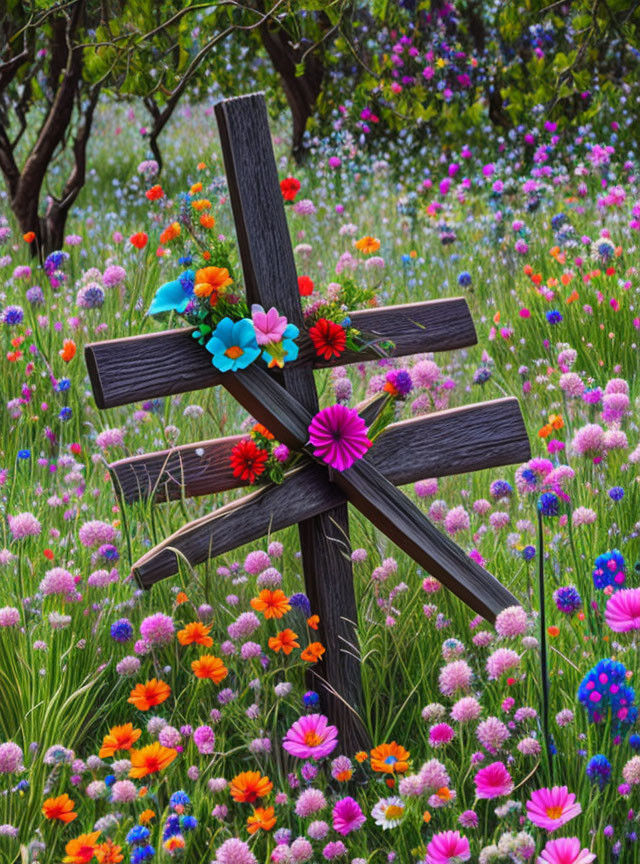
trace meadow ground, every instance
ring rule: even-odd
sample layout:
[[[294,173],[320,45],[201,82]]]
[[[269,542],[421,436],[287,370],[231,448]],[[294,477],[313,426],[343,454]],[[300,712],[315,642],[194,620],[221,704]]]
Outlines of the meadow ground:
[[[103,862],[173,857],[224,864],[310,860],[523,862],[538,859],[553,864],[640,860],[636,835],[640,788],[640,744],[634,683],[639,667],[635,633],[640,626],[640,495],[638,247],[640,212],[636,163],[587,129],[568,150],[555,150],[554,129],[540,127],[536,158],[526,165],[508,140],[497,157],[428,157],[401,181],[386,160],[369,158],[353,140],[329,151],[318,145],[300,169],[279,155],[279,174],[298,177],[302,189],[287,210],[299,274],[309,275],[320,295],[329,283],[352,277],[386,304],[464,295],[477,325],[478,346],[444,355],[349,367],[346,377],[316,372],[323,405],[339,399],[352,406],[384,386],[389,369],[408,369],[413,389],[396,409],[404,417],[507,395],[519,397],[533,449],[528,465],[424,481],[406,491],[437,524],[511,589],[522,605],[490,627],[352,512],[352,538],[365,702],[361,714],[379,752],[354,754],[329,739],[316,758],[297,758],[283,749],[283,738],[301,715],[316,715],[314,694],[306,692],[302,649],[315,638],[305,607],[296,530],[286,531],[141,592],[128,577],[131,561],[182,525],[234,496],[117,507],[105,464],[128,455],[248,430],[248,417],[218,388],[102,412],[95,409],[82,354],[83,343],[166,328],[145,314],[158,287],[180,273],[181,239],[159,246],[159,233],[174,219],[179,195],[200,181],[221,235],[233,232],[211,109],[184,109],[167,136],[166,170],[155,179],[134,113],[105,105],[99,113],[87,183],[60,255],[43,272],[7,215],[2,234],[0,425],[0,861]],[[267,619],[249,605],[261,588],[279,589],[296,601],[283,619]],[[543,740],[540,646],[548,643],[550,741]],[[206,653],[222,658],[224,671],[199,679],[191,664]],[[270,642],[285,627],[296,631],[299,643],[287,657]],[[129,696],[152,678],[164,682],[151,705]],[[543,555],[546,631],[540,632],[537,580]],[[380,248],[365,256],[353,246],[363,235],[380,239]],[[206,624],[193,644],[177,633],[196,620]],[[149,202],[144,192],[161,182],[165,197]],[[128,238],[146,231],[148,244],[138,250]]]

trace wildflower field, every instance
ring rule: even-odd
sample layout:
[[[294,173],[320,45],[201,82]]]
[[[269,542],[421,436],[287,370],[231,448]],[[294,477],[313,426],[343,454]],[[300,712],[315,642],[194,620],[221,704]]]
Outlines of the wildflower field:
[[[478,346],[455,352],[367,362],[315,373],[322,406],[355,406],[386,391],[393,420],[510,395],[519,398],[533,451],[527,464],[436,479],[427,477],[404,490],[437,526],[510,589],[519,602],[488,624],[351,511],[351,549],[358,606],[358,645],[321,645],[316,613],[306,596],[296,528],[278,533],[142,591],[130,574],[132,562],[184,524],[235,498],[235,492],[158,504],[119,505],[106,466],[119,458],[242,432],[248,437],[233,466],[253,482],[266,470],[275,482],[286,455],[220,387],[100,412],[95,405],[83,356],[84,344],[182,325],[173,300],[160,309],[184,271],[211,302],[230,290],[217,267],[191,266],[195,253],[227,257],[229,283],[243,283],[211,101],[182,105],[168,129],[162,175],[147,149],[137,110],[105,100],[97,108],[84,189],[70,215],[63,246],[38,260],[1,196],[0,208],[0,862],[169,861],[251,864],[271,862],[566,864],[640,861],[640,745],[637,632],[640,628],[640,166],[632,145],[618,141],[620,114],[612,110],[561,139],[555,122],[533,115],[528,127],[452,149],[437,142],[404,156],[402,138],[372,156],[357,133],[312,141],[303,165],[288,157],[284,125],[273,125],[275,151],[305,309],[356,289],[370,306],[465,296],[477,328]],[[307,671],[334,650],[350,651],[361,659],[364,703],[358,709],[371,742],[367,749],[351,753],[308,685]],[[322,350],[345,347],[328,324],[316,334]],[[223,339],[220,356],[237,360]]]

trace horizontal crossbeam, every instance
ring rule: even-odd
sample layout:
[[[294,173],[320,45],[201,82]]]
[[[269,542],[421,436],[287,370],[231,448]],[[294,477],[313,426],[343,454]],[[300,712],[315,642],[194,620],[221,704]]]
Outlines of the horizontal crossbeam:
[[[189,328],[185,328],[87,344],[85,348],[85,358],[96,403],[100,409],[202,389],[223,383],[223,375],[211,364],[211,355],[193,339]],[[350,314],[352,324],[377,342],[389,339],[396,347],[388,353],[392,356],[404,356],[428,352],[451,350],[476,344],[477,336],[465,298],[451,298],[411,304],[356,311]],[[300,348],[298,360],[286,368],[307,367],[319,368],[357,363],[378,358],[380,354],[373,345],[365,351],[347,351],[337,361],[329,362],[317,357],[308,336],[303,332],[298,340]]]
[[[376,440],[367,458],[392,484],[401,485],[429,477],[441,477],[526,461],[531,453],[517,398],[505,398],[439,412],[389,425]],[[232,436],[226,438],[204,441],[120,460],[111,464],[110,469],[117,488],[127,503],[152,497],[158,502],[218,493],[249,484],[234,478],[230,463],[231,449],[245,436]]]

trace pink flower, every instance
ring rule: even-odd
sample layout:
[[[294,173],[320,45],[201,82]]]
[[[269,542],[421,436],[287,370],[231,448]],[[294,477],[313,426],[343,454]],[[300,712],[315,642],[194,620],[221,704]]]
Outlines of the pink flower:
[[[247,843],[236,838],[232,838],[225,841],[216,852],[213,864],[257,864],[257,860],[255,856],[251,851]]]
[[[555,786],[550,789],[542,788],[533,792],[526,805],[528,818],[537,827],[553,831],[564,825],[582,812],[581,804],[575,800],[575,794],[569,793],[566,786]]]
[[[258,304],[253,304],[251,308],[252,320],[258,345],[267,345],[271,343],[276,343],[281,341],[288,322],[286,317],[280,315],[275,307],[271,307],[266,313],[262,306]]]
[[[363,813],[358,803],[351,797],[346,797],[337,801],[333,809],[333,826],[336,831],[344,836],[352,832],[360,829],[366,820],[366,816]]]
[[[608,600],[605,612],[605,619],[608,626],[615,632],[625,632],[640,629],[640,588],[629,588],[620,591],[612,595]]]
[[[435,748],[446,745],[448,743],[454,738],[455,733],[452,727],[446,723],[439,723],[431,727],[429,731],[429,740],[431,745]]]
[[[494,762],[478,771],[474,778],[476,789],[476,797],[483,799],[491,799],[509,794],[513,788],[513,783],[512,778],[505,766],[503,762]]]
[[[439,676],[439,687],[441,692],[446,696],[452,696],[459,691],[465,691],[470,688],[473,678],[473,672],[468,663],[464,660],[457,660],[448,664],[441,669]]]
[[[38,536],[41,532],[41,525],[37,518],[32,514],[28,512],[24,512],[13,516],[8,516],[9,529],[14,539],[22,539],[28,536]]]
[[[499,648],[490,655],[486,663],[486,670],[490,679],[496,679],[519,664],[521,658],[517,653],[511,649],[505,648]]]
[[[495,627],[497,634],[503,637],[513,637],[522,635],[526,632],[528,625],[528,621],[526,611],[520,606],[511,606],[501,611],[496,618]]]
[[[308,788],[301,792],[295,806],[295,811],[296,815],[302,818],[306,818],[324,809],[327,805],[324,794],[320,789]]]
[[[328,725],[328,720],[326,716],[320,714],[304,715],[293,724],[286,734],[283,743],[283,748],[292,755],[302,759],[314,758],[318,759],[328,755],[334,750],[337,745],[338,729],[334,726]]]
[[[449,830],[434,835],[427,847],[426,864],[452,864],[452,862],[465,861],[469,860],[471,856],[468,839],[456,831]]]
[[[314,455],[339,471],[344,471],[351,467],[356,460],[362,458],[372,443],[366,436],[367,429],[364,421],[356,411],[340,404],[336,404],[320,411],[313,419],[309,427],[310,442],[314,448]]]
[[[595,854],[590,853],[588,849],[581,849],[581,844],[579,838],[565,838],[549,841],[537,859],[537,864],[589,864],[596,859]]]
[[[140,625],[140,632],[145,642],[149,645],[166,645],[172,641],[174,633],[174,623],[172,618],[162,613],[156,613],[145,618]]]

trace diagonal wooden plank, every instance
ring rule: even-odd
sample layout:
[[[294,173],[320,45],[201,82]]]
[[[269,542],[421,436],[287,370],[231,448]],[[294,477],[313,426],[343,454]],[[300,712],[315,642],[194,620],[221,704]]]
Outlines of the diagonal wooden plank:
[[[530,447],[518,401],[514,398],[505,398],[438,412],[389,425],[376,440],[366,458],[394,485],[402,485],[429,477],[441,477],[526,461],[530,456]],[[167,450],[126,458],[110,464],[110,469],[116,486],[127,503],[153,496],[157,502],[217,493],[248,484],[234,477],[229,462],[231,449],[243,436],[233,436],[228,438],[197,442]],[[360,412],[368,426],[371,421],[368,412]]]
[[[220,384],[220,373],[212,366],[210,355],[191,336],[192,328],[181,328],[166,331],[91,343],[85,346],[85,358],[96,404],[100,409],[207,388]],[[451,350],[476,344],[477,338],[466,300],[460,297],[356,311],[350,315],[354,326],[376,337],[394,342],[395,348],[389,352],[392,357]],[[298,341],[300,348],[298,360],[286,368],[291,369],[312,366],[316,368],[357,363],[377,359],[380,354],[373,349],[360,352],[345,352],[336,363],[316,358],[311,341],[303,331]],[[282,309],[282,299],[277,299],[271,303]]]

